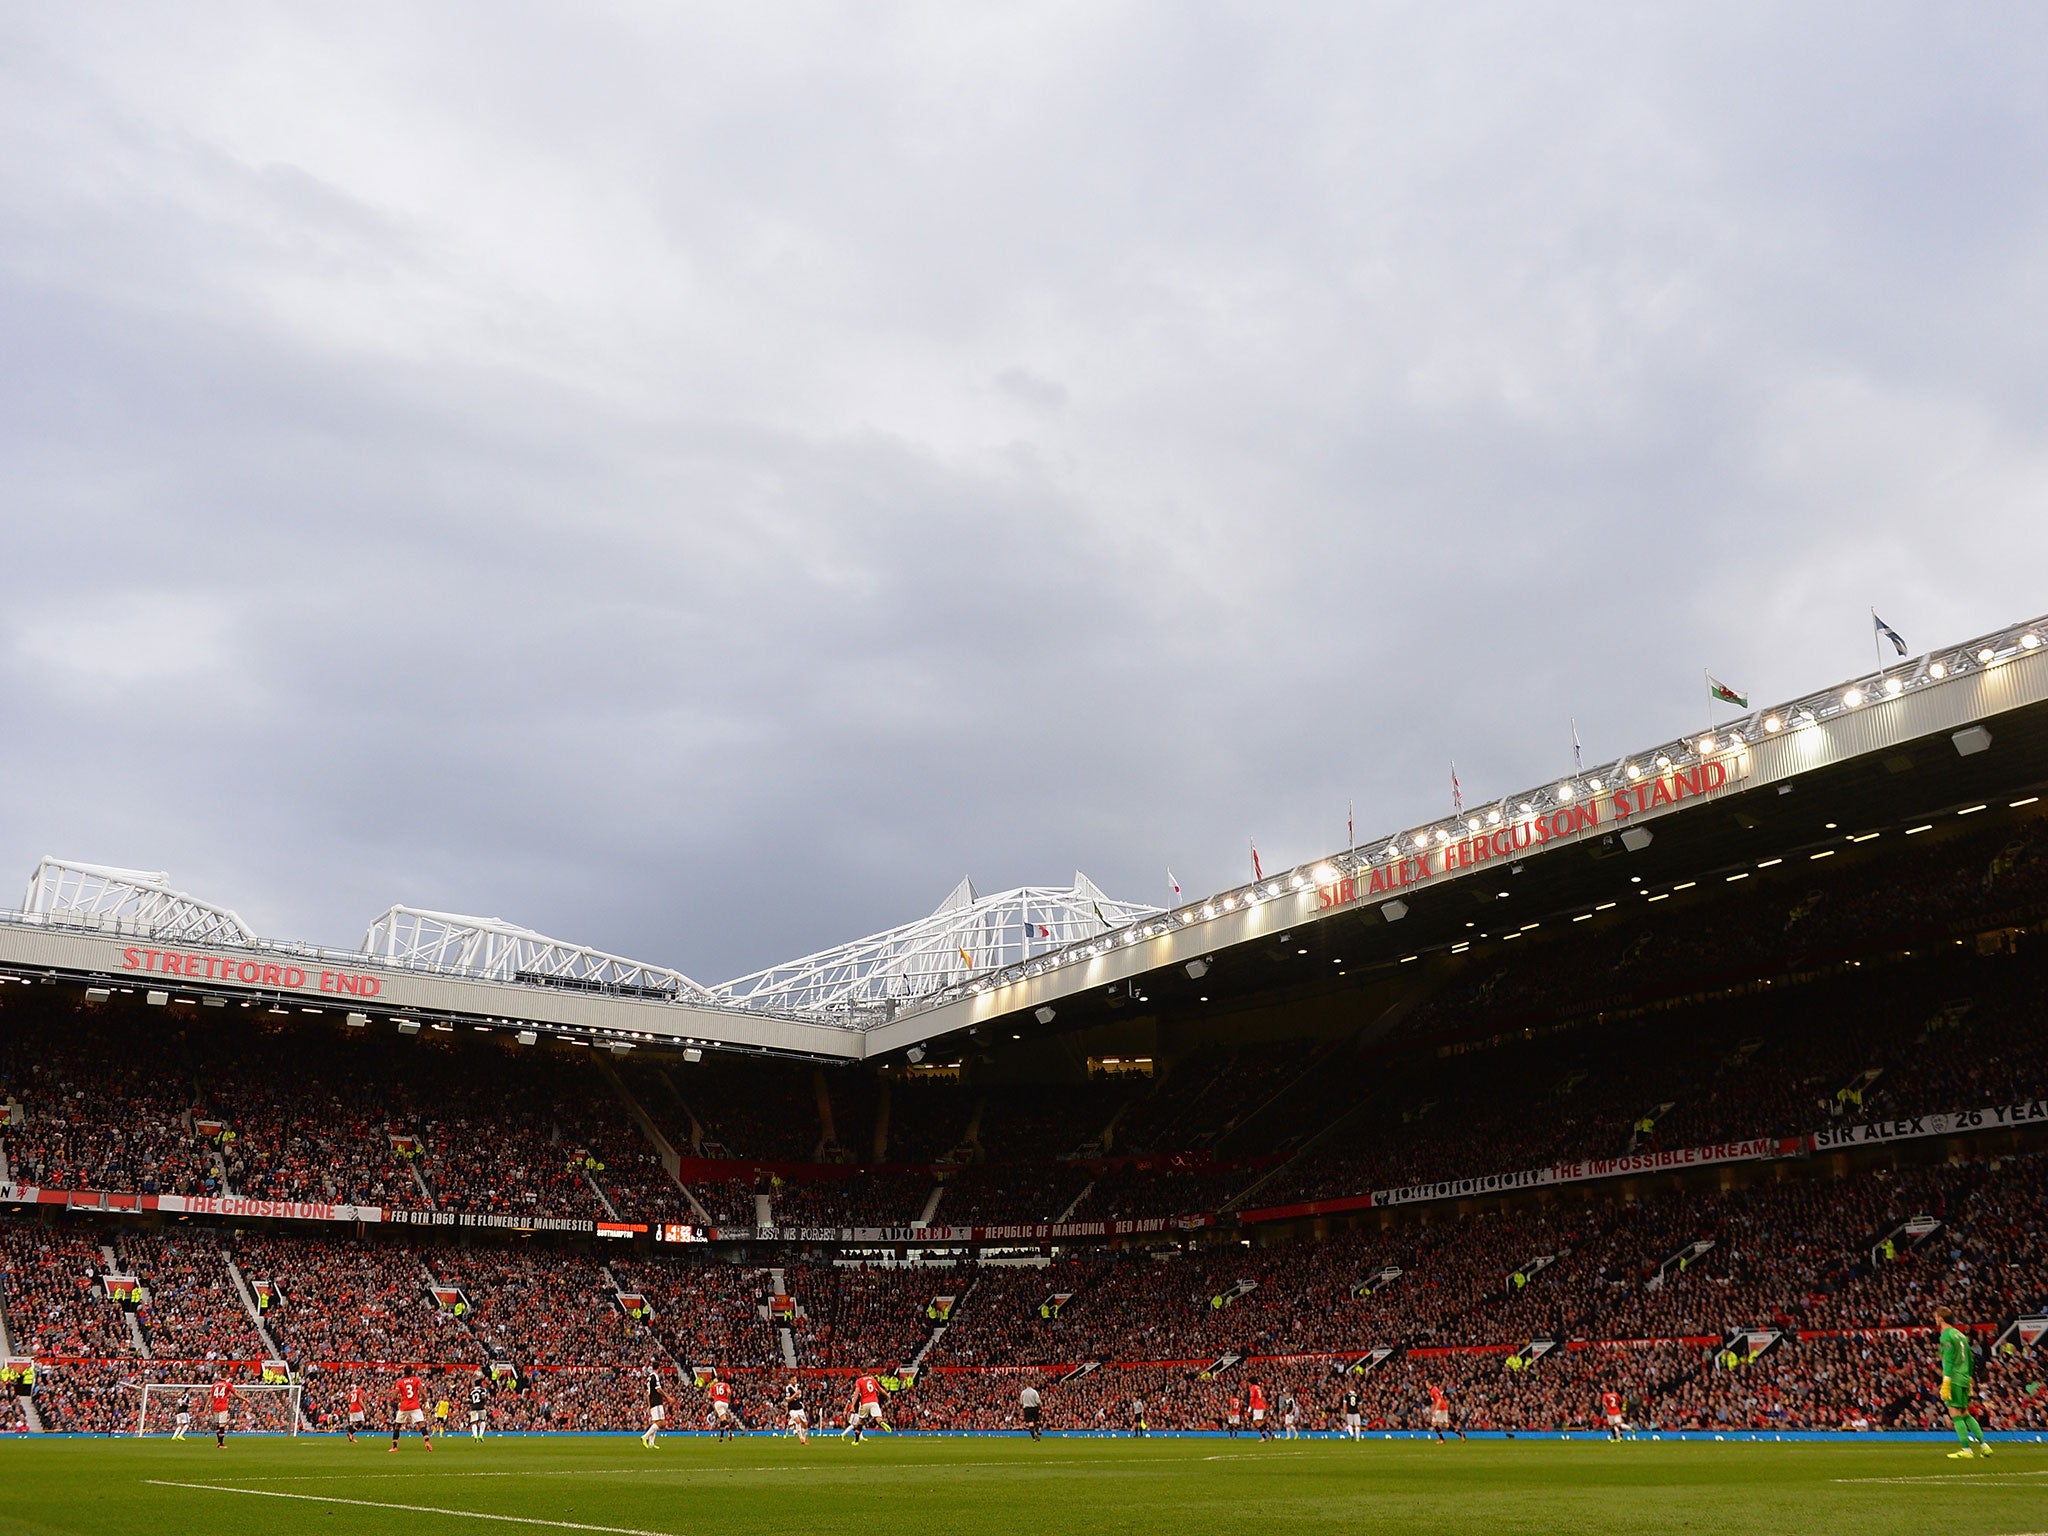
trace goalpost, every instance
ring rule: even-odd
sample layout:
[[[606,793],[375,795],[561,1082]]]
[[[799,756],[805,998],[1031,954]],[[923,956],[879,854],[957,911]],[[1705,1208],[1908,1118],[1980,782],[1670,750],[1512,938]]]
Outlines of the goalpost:
[[[230,1411],[229,1433],[273,1433],[297,1436],[303,1423],[303,1386],[299,1383],[238,1383]],[[210,1407],[211,1382],[150,1382],[133,1384],[141,1396],[133,1433],[138,1437],[149,1433],[172,1434],[176,1427],[177,1404],[180,1398],[190,1399],[190,1435],[210,1438],[216,1426]]]

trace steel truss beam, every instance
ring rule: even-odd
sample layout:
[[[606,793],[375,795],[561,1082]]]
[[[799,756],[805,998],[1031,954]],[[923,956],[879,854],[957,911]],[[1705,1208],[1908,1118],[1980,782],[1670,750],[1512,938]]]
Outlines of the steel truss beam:
[[[571,944],[495,919],[437,912],[395,905],[373,921],[365,935],[361,951],[370,957],[401,964],[419,964],[491,979],[575,990],[604,991],[701,1003],[716,1001],[711,992],[682,973]]]
[[[32,874],[21,907],[26,918],[61,919],[70,925],[95,926],[167,940],[245,945],[254,942],[256,936],[235,912],[171,888],[169,874],[79,863],[44,856]]]
[[[751,1009],[769,1009],[863,1026],[887,1021],[902,1006],[954,991],[973,976],[1023,963],[1043,954],[1157,915],[1158,909],[1109,897],[1078,871],[1071,887],[1021,887],[982,897],[966,879],[926,918],[719,984],[711,990],[719,1000]]]

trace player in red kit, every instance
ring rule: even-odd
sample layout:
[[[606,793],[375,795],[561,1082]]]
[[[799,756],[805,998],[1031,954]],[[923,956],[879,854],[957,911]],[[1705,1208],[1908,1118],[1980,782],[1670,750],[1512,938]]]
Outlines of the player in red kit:
[[[1255,1377],[1247,1389],[1247,1402],[1252,1422],[1262,1441],[1269,1441],[1274,1437],[1267,1416],[1267,1401],[1261,1380]]]
[[[1430,1426],[1438,1443],[1445,1443],[1445,1430],[1452,1428],[1450,1405],[1447,1396],[1439,1386],[1428,1382],[1427,1389],[1430,1399]],[[1467,1438],[1461,1427],[1456,1430],[1461,1440]]]
[[[1242,1417],[1242,1406],[1240,1398],[1234,1394],[1227,1399],[1226,1428],[1228,1436],[1233,1439],[1237,1438],[1240,1430]]]
[[[432,1450],[431,1436],[426,1414],[423,1386],[415,1370],[409,1367],[397,1383],[396,1394],[397,1407],[393,1422],[390,1452],[397,1452],[402,1431],[409,1424],[417,1427],[423,1443],[428,1451]]]
[[[865,1431],[869,1424],[886,1431],[891,1428],[884,1417],[880,1401],[881,1391],[879,1380],[870,1372],[863,1372],[856,1380],[852,1407],[848,1427],[856,1444],[863,1443]],[[843,1429],[842,1436],[849,1431]]]
[[[721,1442],[728,1440],[733,1433],[734,1423],[731,1404],[731,1390],[728,1384],[714,1373],[709,1392],[713,1420]]]
[[[209,1394],[210,1410],[214,1416],[217,1447],[224,1448],[226,1430],[230,1417],[232,1399],[240,1393],[225,1377],[212,1382]]]
[[[1619,1393],[1608,1389],[1601,1394],[1601,1405],[1610,1440],[1619,1440],[1625,1428],[1623,1401]]]
[[[347,1393],[347,1438],[350,1443],[355,1443],[357,1428],[365,1422],[365,1406],[363,1389],[360,1384],[350,1384]]]

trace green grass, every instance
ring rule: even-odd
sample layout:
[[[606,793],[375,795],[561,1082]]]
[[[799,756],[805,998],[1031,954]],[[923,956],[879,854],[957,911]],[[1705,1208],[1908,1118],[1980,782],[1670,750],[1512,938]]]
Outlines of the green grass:
[[[806,1450],[780,1437],[729,1444],[678,1436],[649,1453],[631,1438],[448,1440],[429,1456],[414,1438],[394,1457],[381,1442],[311,1438],[230,1443],[26,1440],[0,1444],[0,1531],[274,1536],[280,1532],[425,1536],[541,1535],[556,1523],[675,1536],[839,1531],[881,1536],[927,1533],[1261,1532],[1426,1532],[1433,1536],[1565,1531],[1604,1536],[1643,1532],[1985,1536],[2048,1532],[2048,1447],[2009,1445],[1988,1462],[1950,1463],[1937,1443],[1766,1444],[1317,1442],[1265,1445],[1217,1440],[1077,1440],[877,1439],[862,1447],[823,1437]],[[510,1517],[521,1523],[461,1517],[459,1511]]]

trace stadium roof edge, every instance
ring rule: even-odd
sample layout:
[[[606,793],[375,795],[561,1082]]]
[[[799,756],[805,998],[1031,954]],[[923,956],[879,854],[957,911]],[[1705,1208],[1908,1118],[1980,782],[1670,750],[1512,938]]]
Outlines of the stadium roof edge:
[[[1525,858],[1628,828],[1646,830],[1685,803],[1743,794],[1945,730],[1956,732],[2005,712],[2048,701],[2048,615],[1865,674],[1582,772],[1360,844],[970,981],[917,1012],[872,1030],[865,1053],[872,1057],[1029,1010],[1052,1009],[1059,1001],[1346,913],[1377,910],[1390,922],[1404,918],[1407,894],[1467,878],[1491,861],[1493,842],[1506,837],[1511,857]],[[1459,852],[1481,842],[1490,845],[1482,858]]]

